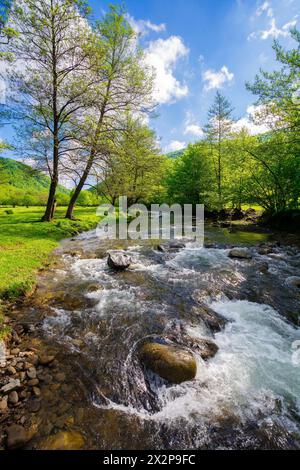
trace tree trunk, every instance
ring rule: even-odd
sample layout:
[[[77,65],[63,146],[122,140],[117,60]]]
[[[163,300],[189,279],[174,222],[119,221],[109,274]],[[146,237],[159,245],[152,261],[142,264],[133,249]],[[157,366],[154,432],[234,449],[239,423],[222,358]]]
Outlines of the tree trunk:
[[[80,180],[74,191],[73,195],[71,197],[67,210],[65,218],[72,220],[73,218],[73,213],[76,202],[84,186],[87,179],[94,160],[94,152],[91,152],[91,154],[88,162],[84,172],[82,175]]]
[[[90,172],[91,168],[92,168],[97,151],[96,149],[98,138],[101,128],[105,110],[106,104],[106,100],[102,109],[97,128],[95,135],[95,143],[91,149],[89,158],[86,167],[74,192],[70,200],[66,214],[65,218],[72,220],[74,208],[77,200],[85,184]]]
[[[91,169],[93,165],[97,152],[97,147],[99,136],[101,129],[106,110],[109,96],[111,85],[111,79],[109,79],[106,90],[106,93],[103,104],[101,108],[100,114],[96,130],[93,144],[91,148],[90,155],[86,167],[82,176],[72,196],[68,207],[67,212],[65,217],[72,220],[74,207],[82,189],[83,189],[85,183],[89,175]]]
[[[54,213],[55,207],[55,202],[56,202],[55,198],[58,181],[54,179],[52,179],[50,187],[48,199],[46,208],[45,213],[41,220],[43,221],[41,222],[49,222],[52,220]]]
[[[52,15],[51,21],[52,41],[52,93],[53,117],[53,171],[46,210],[44,215],[41,220],[44,222],[49,222],[52,220],[55,210],[55,205],[56,201],[55,199],[58,182],[58,174],[59,152],[59,122],[57,109],[58,91],[57,59],[56,39],[55,24],[55,17],[53,12]],[[51,0],[51,9],[53,9],[53,0]]]

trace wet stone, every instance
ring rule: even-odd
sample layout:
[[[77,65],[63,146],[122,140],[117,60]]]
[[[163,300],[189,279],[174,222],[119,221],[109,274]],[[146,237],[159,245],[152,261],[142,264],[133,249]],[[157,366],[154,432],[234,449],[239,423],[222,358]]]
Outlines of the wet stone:
[[[107,263],[109,267],[116,270],[120,270],[120,271],[128,269],[132,263],[132,261],[131,257],[126,254],[121,252],[116,252],[118,253],[110,253],[108,257]]]
[[[41,443],[41,449],[46,450],[79,450],[83,448],[85,443],[83,436],[79,432],[75,431],[63,431],[51,436],[50,436]]]
[[[29,439],[25,429],[21,425],[13,424],[7,430],[7,448],[12,450],[21,448],[27,443]]]
[[[37,399],[34,398],[28,402],[28,408],[29,412],[33,413],[37,413],[40,410],[41,406],[41,401]]]
[[[170,383],[180,383],[194,379],[197,371],[197,367],[195,359],[192,353],[174,344],[163,344],[156,342],[149,343],[144,343],[141,347],[138,354],[141,362],[148,368]]]
[[[252,259],[252,255],[251,251],[247,248],[234,248],[229,252],[229,256],[230,258],[245,259]]]

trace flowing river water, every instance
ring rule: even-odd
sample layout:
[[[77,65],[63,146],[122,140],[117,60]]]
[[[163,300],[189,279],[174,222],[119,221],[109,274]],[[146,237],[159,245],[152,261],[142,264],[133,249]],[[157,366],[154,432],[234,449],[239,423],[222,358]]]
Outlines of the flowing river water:
[[[69,426],[83,433],[87,449],[211,449],[300,448],[300,360],[294,347],[300,339],[300,328],[291,322],[300,313],[300,290],[288,285],[285,280],[300,273],[300,253],[296,246],[285,246],[262,250],[261,246],[268,247],[268,235],[243,232],[231,233],[227,230],[207,226],[205,247],[187,240],[184,247],[174,250],[158,251],[156,242],[128,242],[99,240],[94,230],[63,242],[57,253],[60,261],[56,268],[45,272],[42,276],[27,318],[35,324],[36,332],[59,357],[67,378],[64,386],[42,390],[43,407],[40,416],[42,430],[31,444],[39,449],[46,435]],[[136,355],[141,340],[166,334],[192,350],[197,360],[197,377],[192,381],[173,386],[143,368]],[[125,249],[134,260],[130,269],[124,272],[114,272],[107,265],[107,250]],[[218,354],[205,362],[192,342],[211,338],[218,346]],[[221,329],[209,327],[202,314],[207,306],[227,321]],[[228,255],[231,246],[249,246],[254,257],[250,260],[231,259]]]

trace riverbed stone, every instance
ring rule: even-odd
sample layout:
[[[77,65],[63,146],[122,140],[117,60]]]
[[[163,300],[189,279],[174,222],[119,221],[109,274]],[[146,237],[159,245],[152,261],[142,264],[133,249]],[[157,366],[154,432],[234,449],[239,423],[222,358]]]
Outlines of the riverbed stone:
[[[206,338],[200,339],[192,338],[192,344],[191,344],[200,355],[202,359],[206,361],[206,360],[210,359],[216,355],[219,349],[217,345],[214,341],[211,340]]]
[[[174,344],[163,344],[156,342],[149,342],[143,344],[139,351],[139,359],[145,366],[169,382],[174,383],[180,383],[194,379],[197,372],[197,367],[195,359],[191,352]]]
[[[1,391],[3,394],[8,394],[13,391],[18,389],[21,386],[20,381],[19,379],[11,379],[7,385],[2,386]]]
[[[211,330],[214,332],[218,332],[222,330],[225,326],[227,321],[226,320],[226,319],[219,314],[215,312],[209,307],[203,304],[201,304],[201,306],[193,308],[192,311],[196,313],[203,321],[209,328]]]
[[[247,248],[235,248],[231,250],[230,249],[229,256],[230,258],[245,259],[252,259],[253,256],[252,255],[251,251]]]
[[[11,350],[11,355],[15,355],[15,356],[19,354],[20,353],[20,349],[19,348],[15,348]]]
[[[53,355],[41,355],[39,356],[38,357],[39,363],[44,366],[46,366],[53,362],[55,358],[55,356]]]
[[[14,405],[18,403],[19,399],[18,393],[16,391],[12,391],[8,396],[8,400],[10,404]]]
[[[61,372],[59,372],[55,375],[55,379],[59,382],[63,382],[66,380],[66,376],[65,373]]]
[[[39,388],[35,386],[33,388],[33,392],[36,397],[40,397],[41,393],[41,392],[40,388]]]
[[[28,386],[34,387],[38,385],[39,384],[39,380],[36,378],[37,379],[32,379],[28,381]]]
[[[258,264],[258,270],[263,274],[267,274],[269,270],[269,264],[266,262],[262,262]]]
[[[11,375],[15,375],[17,373],[16,369],[12,366],[8,366],[10,367],[7,367],[7,372]]]
[[[0,401],[0,410],[1,412],[5,412],[7,410],[8,406],[8,396],[4,396]]]
[[[27,371],[27,375],[29,379],[35,379],[37,377],[37,373],[35,368],[34,367],[30,367]]]
[[[7,448],[12,450],[22,448],[28,442],[29,438],[29,437],[26,431],[23,426],[15,424],[12,424],[7,430]]]
[[[40,448],[43,450],[79,450],[83,448],[85,443],[83,436],[77,431],[62,431],[54,435],[51,435],[42,442]]]
[[[286,284],[290,287],[296,288],[300,289],[300,277],[294,276],[292,276],[286,279]]]
[[[109,267],[116,270],[125,270],[129,268],[132,263],[132,260],[130,256],[122,252],[116,252],[114,253],[110,253],[108,257],[108,261],[107,262]]]

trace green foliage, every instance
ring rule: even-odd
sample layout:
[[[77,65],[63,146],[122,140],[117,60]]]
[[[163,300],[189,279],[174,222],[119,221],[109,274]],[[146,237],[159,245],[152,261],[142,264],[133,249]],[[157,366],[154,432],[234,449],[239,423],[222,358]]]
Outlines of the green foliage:
[[[296,43],[296,47],[287,51],[280,45],[278,41],[274,42],[273,48],[276,54],[277,60],[282,68],[273,72],[268,72],[262,71],[257,75],[253,84],[247,83],[247,88],[258,96],[258,104],[265,106],[265,115],[272,115],[274,112],[279,120],[278,124],[280,128],[284,128],[291,132],[291,137],[299,140],[300,122],[300,33],[297,29],[293,29],[291,35]]]
[[[166,167],[166,157],[161,156],[159,153],[154,132],[145,125],[141,124],[139,120],[126,115],[123,131],[117,135],[113,144],[108,150],[105,169],[102,183],[98,187],[99,193],[105,196],[114,204],[119,196],[127,196],[129,205],[141,202],[148,204],[155,201],[159,202],[163,191],[163,179]]]
[[[227,99],[218,91],[216,94],[215,99],[208,113],[208,123],[205,127],[204,131],[205,131],[207,141],[210,143],[211,149],[211,158],[213,162],[217,185],[218,199],[218,205],[220,210],[224,205],[225,203],[223,188],[223,159],[227,149],[227,141],[231,133],[232,123],[233,125],[232,116],[233,108]]]
[[[292,36],[297,44],[296,48],[285,51],[276,40],[274,46],[276,56],[282,67],[278,72],[259,72],[253,85],[247,84],[248,89],[258,96],[258,122],[269,122],[271,131],[263,135],[250,136],[245,129],[238,133],[232,133],[232,106],[219,92],[210,110],[208,124],[205,128],[206,141],[200,144],[191,145],[171,166],[166,180],[170,197],[179,202],[204,202],[208,209],[219,209],[230,206],[241,208],[244,204],[259,205],[270,215],[292,213],[299,208],[300,192],[300,32],[293,29]]]
[[[168,176],[166,180],[168,188],[169,199],[174,202],[182,204],[190,203],[194,204],[203,203],[209,204],[212,196],[213,172],[210,155],[210,146],[205,141],[194,145],[189,145],[181,157],[177,157],[170,168]]]

